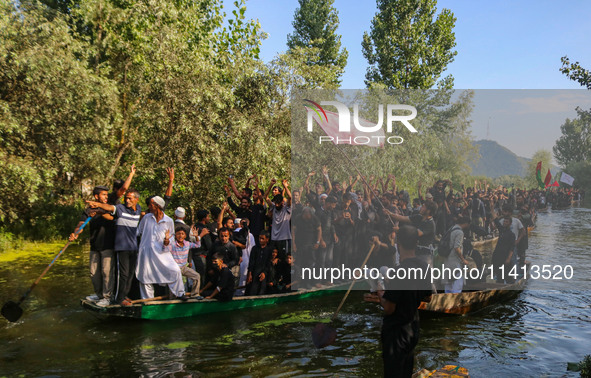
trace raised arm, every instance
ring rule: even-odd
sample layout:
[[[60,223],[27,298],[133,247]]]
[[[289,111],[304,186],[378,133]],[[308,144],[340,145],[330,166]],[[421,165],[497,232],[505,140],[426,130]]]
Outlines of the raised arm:
[[[288,186],[288,182],[287,179],[283,179],[282,182],[282,184],[284,188],[284,196],[287,200],[287,205],[290,206],[291,206],[291,193]]]
[[[310,191],[309,186],[309,181],[311,177],[315,175],[315,171],[311,171],[307,176],[304,183],[304,189],[303,193],[305,194],[304,198],[306,198]]]
[[[222,206],[222,208],[219,215],[218,214],[217,225],[218,230],[222,228],[223,226],[223,219],[224,215],[228,208],[228,203],[226,202],[224,202]]]
[[[166,169],[167,175],[168,173],[169,180],[167,189],[165,193],[165,196],[171,197],[172,195],[173,190],[174,174],[174,168],[170,167]]]
[[[323,166],[322,169],[323,176],[323,180],[326,181],[327,187],[328,187],[328,191],[326,193],[328,196],[332,191],[333,189],[332,184],[330,180],[328,172],[329,172],[328,168],[327,166]]]
[[[232,176],[228,176],[227,180],[231,187],[232,191],[239,201],[240,199],[241,201],[242,197],[237,188],[235,184],[235,182]]]
[[[272,204],[271,203],[271,201],[269,198],[269,194],[276,183],[277,181],[276,179],[272,179],[264,195],[264,198],[268,205]]]
[[[424,201],[424,199],[423,199],[421,191],[422,187],[422,183],[420,180],[418,183],[418,196],[420,203],[423,203]]]
[[[351,192],[358,181],[360,177],[359,174],[358,174],[355,179],[351,182],[350,183],[349,187],[346,190],[346,192]]]
[[[385,183],[383,181],[381,177],[379,177],[379,183],[381,184],[381,188],[382,192],[383,193],[387,192],[387,186],[389,183],[390,178],[389,175]]]
[[[117,198],[121,198],[129,188],[133,177],[134,176],[136,171],[135,164],[132,164],[130,172],[127,178],[120,189],[116,192]]]
[[[257,174],[254,174],[250,176],[247,180],[245,186],[245,188],[250,188],[250,184],[251,180],[255,179],[256,175]]]
[[[396,179],[395,175],[392,174],[391,176],[392,182],[393,193],[395,196],[397,192]],[[389,177],[390,179],[390,174]]]

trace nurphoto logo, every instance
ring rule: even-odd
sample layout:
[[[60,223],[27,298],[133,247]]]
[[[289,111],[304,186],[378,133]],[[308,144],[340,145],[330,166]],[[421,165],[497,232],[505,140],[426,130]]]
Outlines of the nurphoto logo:
[[[378,120],[375,124],[359,117],[359,104],[353,104],[353,117],[347,105],[337,101],[321,101],[320,104],[311,100],[303,99],[307,112],[307,131],[312,133],[314,120],[327,135],[319,136],[319,143],[330,142],[337,144],[345,144],[374,146],[381,146],[385,143],[392,144],[401,144],[405,140],[400,136],[386,136],[383,129],[384,119],[384,105],[380,104],[378,108]],[[417,110],[413,106],[401,104],[387,104],[386,109],[386,132],[391,135],[394,123],[399,122],[412,133],[418,132],[409,121],[417,117]],[[323,106],[333,106],[338,112],[326,111]]]

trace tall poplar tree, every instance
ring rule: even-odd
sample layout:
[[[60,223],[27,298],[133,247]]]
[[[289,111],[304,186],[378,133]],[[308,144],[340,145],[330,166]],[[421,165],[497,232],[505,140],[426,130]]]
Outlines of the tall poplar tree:
[[[457,52],[453,50],[456,45],[455,36],[453,30],[456,19],[450,10],[444,9],[435,18],[436,8],[436,0],[377,0],[378,12],[372,21],[370,33],[364,32],[362,44],[363,53],[369,64],[366,75],[366,85],[373,83],[380,83],[391,89],[428,89],[437,84],[441,88],[453,88],[453,77],[450,75],[440,80],[442,74],[453,60]]]
[[[301,55],[301,50],[309,49],[311,53],[305,64],[312,66],[316,65],[333,67],[331,77],[326,78],[326,82],[335,86],[339,85],[347,62],[348,52],[345,48],[341,48],[341,36],[335,32],[339,24],[338,12],[333,6],[334,0],[299,0],[299,6],[295,12],[293,21],[294,33],[288,35],[287,45],[289,49],[288,53],[297,53]]]

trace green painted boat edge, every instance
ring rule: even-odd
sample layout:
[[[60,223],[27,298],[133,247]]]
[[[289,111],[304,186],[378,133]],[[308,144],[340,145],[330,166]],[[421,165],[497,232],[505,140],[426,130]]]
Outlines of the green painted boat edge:
[[[162,320],[191,317],[220,312],[231,311],[249,308],[268,306],[285,302],[304,300],[311,298],[345,292],[340,287],[349,285],[341,285],[322,288],[281,294],[258,296],[235,297],[232,301],[223,302],[205,299],[201,300],[192,299],[185,301],[175,300],[151,302],[129,306],[114,305],[103,307],[98,306],[93,302],[84,299],[80,300],[82,307],[96,315],[103,317],[118,317],[151,320]]]

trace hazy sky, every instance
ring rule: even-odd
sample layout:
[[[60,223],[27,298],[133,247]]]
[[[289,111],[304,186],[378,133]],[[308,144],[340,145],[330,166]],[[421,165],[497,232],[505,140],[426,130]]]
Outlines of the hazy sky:
[[[567,55],[574,61],[579,61],[584,67],[591,68],[591,51],[589,47],[591,2],[581,1],[566,3],[546,0],[506,2],[488,1],[447,0],[438,2],[438,10],[449,8],[457,18],[455,30],[458,54],[446,73],[451,73],[455,79],[455,87],[461,89],[580,89],[580,85],[569,80],[559,72],[561,56]],[[582,91],[576,95],[549,91],[529,92],[512,92],[505,102],[498,99],[507,95],[494,91],[487,95],[477,92],[473,128],[475,140],[487,137],[487,123],[489,127],[489,137],[521,156],[530,157],[539,148],[551,149],[560,133],[560,126],[566,117],[575,117],[574,109],[581,97],[590,98]],[[343,89],[363,88],[367,62],[360,51],[363,31],[369,31],[372,19],[376,12],[375,1],[336,0],[334,5],[339,11],[340,25],[338,31],[342,36],[342,44],[350,53],[342,84]],[[292,21],[294,12],[299,3],[295,0],[248,0],[246,17],[259,19],[263,30],[270,36],[262,44],[261,58],[266,62],[286,49],[287,35],[293,32]],[[484,103],[497,97],[493,104]],[[498,109],[499,104],[505,103],[506,107]],[[524,114],[525,105],[531,110]],[[524,106],[516,107],[521,101]],[[539,97],[549,97],[542,101]],[[551,107],[543,106],[552,103]]]

